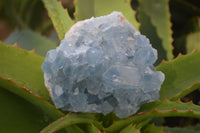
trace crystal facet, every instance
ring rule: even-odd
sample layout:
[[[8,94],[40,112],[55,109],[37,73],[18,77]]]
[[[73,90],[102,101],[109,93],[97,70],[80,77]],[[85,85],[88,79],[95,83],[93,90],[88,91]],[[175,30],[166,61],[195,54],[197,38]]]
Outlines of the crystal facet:
[[[54,50],[50,50],[42,66],[44,72],[45,84],[49,90],[55,106],[64,110],[76,112],[86,112],[107,114],[114,111],[117,116],[121,118],[129,116],[135,113],[140,107],[144,103],[159,99],[159,93],[160,87],[164,79],[164,75],[162,72],[156,71],[153,65],[157,58],[157,52],[151,45],[148,39],[135,29],[124,17],[120,12],[114,12],[109,15],[90,19],[76,23],[68,32],[65,37],[61,42],[60,46]]]

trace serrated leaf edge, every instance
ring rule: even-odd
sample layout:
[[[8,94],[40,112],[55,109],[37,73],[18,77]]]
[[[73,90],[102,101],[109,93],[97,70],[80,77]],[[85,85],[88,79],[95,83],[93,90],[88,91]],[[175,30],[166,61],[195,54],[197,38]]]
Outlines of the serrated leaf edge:
[[[125,124],[127,125],[131,123],[135,124],[139,124],[141,120],[142,121],[146,119],[153,118],[155,118],[151,116],[157,114],[162,114],[158,116],[155,117],[163,117],[176,116],[189,117],[200,118],[200,113],[197,113],[191,110],[183,111],[178,110],[175,108],[171,110],[167,111],[159,111],[156,107],[153,111],[147,112],[140,112],[135,115],[131,116],[131,117],[120,120],[115,122],[109,127],[105,129],[106,133],[115,133],[112,130],[113,127],[114,129],[114,125],[117,124],[121,123],[122,122],[129,121]],[[163,101],[159,100],[156,102],[167,102],[170,100],[165,99]],[[195,114],[195,116],[188,116],[188,114]],[[146,116],[147,114],[148,118],[143,118],[141,117]],[[118,130],[120,130],[125,127],[123,125],[123,127]],[[137,118],[140,118],[140,121],[137,120]],[[183,102],[177,101],[175,101],[181,103]],[[168,113],[172,113],[173,114],[168,114]],[[199,110],[200,112],[200,108],[199,106]]]

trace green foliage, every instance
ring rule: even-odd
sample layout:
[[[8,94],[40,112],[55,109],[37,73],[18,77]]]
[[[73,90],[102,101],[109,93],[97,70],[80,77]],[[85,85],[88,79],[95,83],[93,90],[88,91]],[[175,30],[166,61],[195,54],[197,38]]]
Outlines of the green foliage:
[[[199,35],[200,37],[200,32],[195,32],[197,33],[192,33],[187,35],[186,40],[186,48],[188,53],[192,52],[194,49],[198,49],[199,51],[200,47],[200,40]]]
[[[140,133],[140,130],[135,128],[131,123],[130,125],[121,130],[120,133]]]
[[[68,114],[64,117],[62,117],[45,128],[41,131],[41,133],[45,133],[54,132],[59,130],[63,128],[71,125],[83,123],[87,123],[91,124],[92,123],[100,129],[102,130],[102,126],[96,121],[92,119],[94,119],[94,115],[90,114],[72,114],[70,113]]]
[[[78,21],[90,18],[90,17],[95,16],[95,11],[94,7],[95,8],[94,4],[94,0],[75,0],[75,4],[74,2],[76,9],[75,15],[76,21]]]
[[[122,12],[125,17],[133,24],[136,29],[139,29],[139,25],[135,18],[135,14],[133,10],[131,9],[130,2],[125,0],[90,0],[76,0],[75,3],[77,9],[75,14],[76,18],[77,21],[85,19],[87,19],[93,16],[96,17],[104,15],[109,14],[113,11],[118,11]]]
[[[172,37],[171,32],[172,34],[171,27],[170,16],[168,4],[169,0],[138,0],[140,1],[139,14],[139,19],[141,23],[141,25],[140,27],[141,33],[145,34],[150,40],[150,41],[152,44],[152,46],[158,50],[158,57],[157,64],[161,62],[163,59],[168,60],[172,59],[173,55],[172,54]]]
[[[20,86],[14,82],[8,79],[6,79],[2,77],[0,77],[0,81],[1,85],[0,87],[4,88],[4,89],[9,91],[25,99],[34,105],[38,107],[45,113],[50,117],[55,120],[64,115],[63,114],[63,113],[58,110],[46,101],[41,97],[36,95],[30,91],[28,89],[21,86]]]
[[[30,30],[29,30],[25,29],[27,30],[15,30],[4,42],[8,44],[13,44],[17,43],[21,48],[28,50],[33,50],[33,48],[36,52],[37,53],[42,56],[46,56],[46,53],[51,49],[55,49],[57,45],[53,42],[46,38]],[[30,41],[31,40],[33,41]],[[30,45],[27,45],[28,44]]]
[[[142,106],[138,112],[138,113],[130,117],[123,120],[118,121],[113,124],[105,130],[108,133],[115,133],[130,124],[138,124],[145,121],[145,120],[152,119],[158,117],[167,117],[178,116],[187,117],[200,118],[200,110],[199,106],[195,105],[191,103],[183,103],[178,101],[174,102],[168,101],[169,100],[165,100],[163,101],[158,101],[149,103],[142,105]]]
[[[163,84],[162,85],[160,92],[160,99],[168,98],[169,99],[176,95],[185,89],[190,87],[194,84],[200,81],[200,68],[199,70],[200,62],[200,52],[198,51],[196,51],[192,53],[184,56],[181,56],[171,61],[165,62],[164,62],[156,68],[158,69],[156,70],[162,71],[165,75],[165,80]]]
[[[44,58],[34,53],[36,52],[32,51],[26,51],[20,48],[16,45],[11,46],[4,44],[0,42],[0,54],[1,52],[0,61],[1,59],[0,66],[0,76],[11,80],[19,85],[29,89],[29,90],[38,95],[49,101],[50,99],[49,94],[45,86],[44,85],[43,73],[41,69],[41,66],[44,60]]]
[[[196,83],[190,87],[183,90],[176,95],[171,98],[172,101],[175,101],[182,98],[187,95],[196,90],[200,88],[200,83],[198,82]]]
[[[0,132],[3,133],[15,133],[13,132],[25,133],[29,132],[30,133],[34,133],[38,132],[47,125],[50,121],[47,115],[46,117],[43,112],[42,112],[36,107],[18,96],[15,95],[9,92],[4,89],[0,88],[0,104],[1,108],[0,115],[1,118],[0,123],[1,124],[0,128]]]
[[[58,110],[52,105],[47,101],[48,101],[52,102],[50,101],[48,93],[45,87],[41,87],[45,85],[44,84],[44,83],[39,77],[35,77],[35,79],[32,79],[31,75],[27,76],[21,75],[19,74],[32,74],[33,78],[35,76],[40,76],[41,70],[42,69],[37,69],[37,67],[32,67],[32,69],[30,69],[31,66],[35,66],[33,64],[41,63],[44,59],[38,55],[34,52],[30,51],[26,51],[18,47],[17,45],[11,46],[1,43],[0,44],[0,48],[2,55],[6,60],[3,60],[6,62],[0,62],[4,64],[0,64],[1,68],[0,83],[0,87],[1,87],[23,98],[27,101],[31,103],[31,105],[37,106],[37,110],[40,110],[43,115],[44,113],[44,117],[37,118],[41,121],[45,121],[49,122],[51,120],[55,120],[63,116],[64,114]],[[72,126],[65,129],[67,133],[74,129],[76,131],[80,129],[79,128],[75,126]],[[6,69],[12,69],[14,70],[7,74],[2,71]],[[22,64],[17,67],[16,67],[8,63],[13,63],[18,63]],[[13,58],[8,58],[10,57],[5,58],[6,53],[12,57],[15,57]],[[22,69],[27,67],[30,72],[28,71],[23,71]],[[16,132],[20,132],[21,130],[20,128],[19,130],[15,130]],[[30,82],[31,80],[35,80],[35,82]],[[14,113],[15,110],[12,110],[12,113]],[[12,121],[13,120],[17,121],[13,117]],[[38,86],[41,88],[34,88]],[[41,128],[42,125],[38,126]],[[21,77],[26,77],[26,79]],[[46,102],[43,98],[47,100]],[[17,69],[13,69],[13,68],[13,67]],[[37,66],[40,67],[40,65]],[[22,114],[21,117],[23,117]],[[27,126],[30,127],[30,125]],[[9,67],[12,66],[11,68]],[[0,121],[3,122],[5,121]],[[36,130],[38,129],[37,127]]]
[[[86,128],[87,128],[86,132],[89,133],[101,133],[101,131],[96,127],[92,124],[88,124]]]
[[[165,117],[190,117],[200,120],[200,107],[192,103],[184,103],[179,100],[194,91],[200,89],[200,51],[193,51],[200,48],[200,41],[199,37],[200,29],[199,23],[200,9],[200,2],[195,0],[134,0],[132,2],[127,0],[75,0],[75,19],[70,11],[70,17],[60,2],[56,0],[37,0],[33,1],[27,0],[2,0],[0,3],[0,18],[9,23],[16,30],[4,41],[5,43],[0,42],[0,105],[1,109],[0,114],[0,132],[5,133],[15,132],[17,133],[36,132],[47,133],[52,132],[75,133],[99,133],[103,132],[108,133],[164,133],[170,131],[173,133],[183,132],[189,132],[194,133],[199,132],[200,128],[192,123],[189,123],[193,126],[181,128],[179,127],[173,128],[167,127]],[[50,98],[48,90],[44,85],[43,73],[41,69],[42,64],[47,51],[56,47],[56,44],[50,40],[49,33],[56,33],[51,29],[54,27],[60,40],[64,38],[65,34],[73,24],[73,18],[75,22],[92,17],[102,16],[110,13],[115,10],[121,11],[128,20],[138,29],[149,38],[151,43],[158,51],[159,58],[156,65],[158,65],[156,69],[165,73],[165,80],[160,91],[160,100],[154,102],[143,104],[138,112],[127,118],[119,120],[112,112],[106,116],[100,114],[78,113],[70,113],[61,111],[55,108]],[[46,7],[51,21],[43,16]],[[183,54],[190,53],[186,55],[176,57],[179,52]],[[173,31],[174,42],[172,44],[172,29]],[[17,42],[18,45],[8,45],[4,43],[13,44]],[[163,59],[169,60],[159,64]],[[164,122],[166,127],[160,129]],[[174,45],[175,49],[172,55],[172,48]],[[134,8],[135,12],[131,7],[131,3]],[[172,60],[173,56],[177,58]],[[41,36],[45,35],[49,37]]]
[[[59,38],[62,40],[64,38],[65,34],[73,24],[73,22],[69,16],[67,11],[63,8],[61,3],[56,0],[42,0],[45,6],[48,11],[50,17],[58,34]]]
[[[154,125],[154,124],[150,124],[146,127],[145,128],[143,132],[146,133],[166,133],[168,132],[164,132],[162,128],[159,128]]]
[[[185,48],[185,52],[183,53],[190,53],[197,49],[198,51],[200,48],[200,40],[199,35],[200,37],[200,32],[192,32],[177,38],[174,43],[176,46],[177,48],[178,46],[180,50],[184,45]]]

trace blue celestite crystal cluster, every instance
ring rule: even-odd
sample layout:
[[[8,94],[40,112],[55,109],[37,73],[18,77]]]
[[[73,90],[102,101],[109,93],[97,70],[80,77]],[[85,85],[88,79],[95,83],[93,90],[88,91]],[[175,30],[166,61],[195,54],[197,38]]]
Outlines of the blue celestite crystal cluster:
[[[156,71],[153,65],[157,58],[157,52],[151,45],[148,39],[135,29],[124,17],[120,12],[114,12],[109,15],[90,19],[76,23],[67,33],[59,46],[54,50],[50,50],[42,66],[44,72],[45,84],[49,90],[51,96],[56,107],[65,110],[75,112],[90,112],[107,114],[114,111],[117,116],[121,118],[129,116],[136,112],[140,107],[144,103],[159,99],[159,93],[160,87],[164,79],[164,75],[162,72]]]

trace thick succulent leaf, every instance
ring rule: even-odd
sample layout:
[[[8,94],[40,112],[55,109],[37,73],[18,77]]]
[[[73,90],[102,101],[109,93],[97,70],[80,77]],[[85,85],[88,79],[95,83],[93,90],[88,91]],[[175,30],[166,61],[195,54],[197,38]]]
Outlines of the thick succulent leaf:
[[[96,119],[102,123],[103,127],[107,128],[108,127],[113,124],[114,120],[115,121],[121,120],[114,114],[116,113],[112,112],[106,115],[100,114],[95,115]]]
[[[140,130],[135,128],[135,125],[134,127],[131,123],[130,125],[121,130],[119,133],[140,133]]]
[[[65,34],[70,28],[73,24],[73,22],[68,13],[63,7],[61,3],[62,2],[60,2],[56,0],[42,0],[49,14],[49,16],[51,19],[58,34],[58,35],[61,40],[64,38]]]
[[[199,130],[197,131],[193,129],[187,128],[175,128],[177,127],[172,128],[168,127],[164,127],[164,131],[169,131],[171,133],[199,133]]]
[[[45,112],[46,112],[47,115],[51,117],[51,118],[55,120],[59,118],[65,114],[62,113],[58,110],[52,105],[50,104],[41,97],[36,95],[24,87],[21,86],[14,82],[9,79],[4,78],[0,76],[0,87],[1,87],[21,97],[38,107]]]
[[[47,90],[44,85],[43,74],[41,70],[41,65],[44,59],[40,56],[33,52],[27,51],[22,49],[15,45],[13,46],[0,43],[0,61],[1,59],[0,66],[0,87],[1,87],[10,91],[14,93],[28,101],[39,108],[40,110],[44,112],[47,118],[52,118],[50,119],[55,120],[59,118],[65,114],[62,113],[53,106],[43,99],[44,98],[50,102],[50,98]],[[75,126],[76,127],[68,127],[65,131],[75,130],[79,128]]]
[[[37,53],[42,56],[46,56],[46,53],[51,49],[55,49],[57,45],[53,42],[46,38],[32,31],[27,29],[25,30],[20,30],[16,29],[4,42],[8,44],[13,44],[18,43],[19,46],[24,49],[29,50],[35,49],[36,53]]]
[[[96,127],[92,124],[87,124],[87,128],[86,126],[87,130],[87,133],[101,133],[101,131]]]
[[[186,41],[185,39],[186,43],[186,47],[187,53],[189,53],[193,51],[194,49],[198,49],[199,51],[200,47],[200,32],[198,32],[189,34],[186,36]]]
[[[195,50],[197,49],[200,50],[200,40],[199,35],[200,37],[200,32],[195,32],[191,33],[191,31],[189,34],[183,35],[175,39],[174,44],[175,48],[175,52],[176,51],[183,53],[183,54],[190,53]],[[180,54],[176,52],[175,55],[176,55]]]
[[[200,88],[200,82],[198,82],[196,83],[190,87],[183,90],[179,93],[171,98],[172,101],[175,101],[181,98],[182,98],[187,95],[196,90]]]
[[[116,122],[112,125],[106,129],[106,133],[115,133],[122,129],[128,125],[132,123],[133,124],[137,124],[146,120],[158,117],[167,117],[174,116],[179,117],[177,116],[189,117],[200,118],[200,107],[191,103],[184,103],[177,101],[178,102],[173,102],[166,100],[162,101],[158,101],[149,103],[143,105],[136,115],[133,116]]]
[[[200,52],[198,51],[196,51],[188,55],[182,56],[181,56],[171,61],[165,62],[164,62],[157,67],[157,70],[161,71],[165,74],[165,78],[164,82],[161,87],[160,94],[160,99],[162,99],[166,98],[170,99],[174,96],[178,95],[180,93],[185,89],[190,87],[196,83],[200,81],[200,68],[199,70],[200,62]]]
[[[163,132],[163,128],[157,127],[153,124],[150,124],[146,127],[145,128],[143,132],[144,133],[168,133],[164,131]]]
[[[22,98],[18,97],[20,96],[15,95],[4,89],[3,90],[0,86],[0,108],[1,106],[0,115],[0,132],[3,133],[34,133],[38,132],[52,121],[49,116],[45,114],[38,108],[35,105],[31,104]]]
[[[101,130],[102,130],[102,126],[99,124],[100,123],[94,120],[94,115],[92,114],[74,114],[70,113],[66,115],[67,116],[62,117],[56,121],[55,121],[41,131],[41,133],[45,133],[54,132],[59,130],[65,127],[70,126],[76,124],[84,123],[87,124],[89,123],[90,124],[92,123],[93,124]]]
[[[35,52],[31,51],[27,51],[20,48],[16,45],[7,45],[1,42],[0,43],[0,76],[11,80],[17,84],[26,88],[30,91],[40,96],[49,101],[50,101],[49,93],[44,85],[44,82],[43,73],[41,69],[41,66],[44,60],[44,58],[36,54]]]
[[[182,37],[178,37],[174,40],[173,44],[174,48],[174,56],[176,57],[181,54],[187,54],[186,49],[186,43],[185,38],[187,37],[184,36],[180,36]]]
[[[75,0],[74,2],[76,11],[75,13],[75,17],[76,21],[78,21],[90,18],[94,16],[95,16],[94,7],[94,0]]]
[[[44,115],[45,116],[40,119],[42,121],[47,119],[49,120],[48,122],[52,122],[52,120],[56,120],[61,117],[65,115],[57,109],[52,105],[50,104],[41,97],[36,95],[27,89],[21,86],[20,86],[12,81],[8,79],[6,79],[2,77],[0,77],[0,87],[4,88],[4,89],[9,91],[23,98],[24,101],[26,101],[26,100],[30,102],[29,104],[34,105],[34,107],[37,107]],[[80,130],[81,129],[74,125],[75,126],[72,126],[65,128],[65,131],[71,133],[70,130],[77,131],[74,133],[83,133],[81,132],[77,132],[80,131]],[[24,108],[28,106],[24,105]],[[15,121],[15,120],[16,119],[12,120]],[[14,111],[16,110],[11,110]],[[1,114],[1,110],[0,112]],[[14,112],[13,114],[15,114]],[[21,117],[23,117],[22,115]],[[50,123],[46,123],[48,124]]]
[[[44,98],[50,101],[50,99],[47,91],[45,87],[44,88],[43,74],[40,67],[42,62],[44,59],[38,55],[33,52],[30,52],[22,49],[15,45],[13,46],[8,45],[1,43],[0,44],[0,55],[1,53],[0,60],[1,60],[0,65],[0,87],[1,87],[23,98],[31,103],[37,107],[47,115],[46,117],[48,117],[52,119],[52,120],[56,120],[64,115],[63,113],[58,110],[52,105],[43,99]],[[70,129],[73,128],[74,127],[70,127]]]
[[[160,63],[163,59],[168,60],[166,59],[171,59],[173,58],[172,51],[172,36],[170,19],[170,15],[168,5],[169,0],[140,0],[139,13],[139,19],[141,23],[140,29],[142,34],[146,35],[149,38],[152,45],[152,46],[158,50],[158,59],[156,64]]]
[[[93,16],[96,17],[105,15],[109,14],[113,11],[118,11],[122,12],[124,16],[128,19],[130,23],[132,23],[135,28],[138,29],[139,29],[139,24],[136,20],[135,15],[135,13],[131,7],[130,2],[131,1],[121,0],[76,0],[75,6],[76,4],[76,10],[75,14],[76,20],[77,21],[85,19],[87,19]]]

